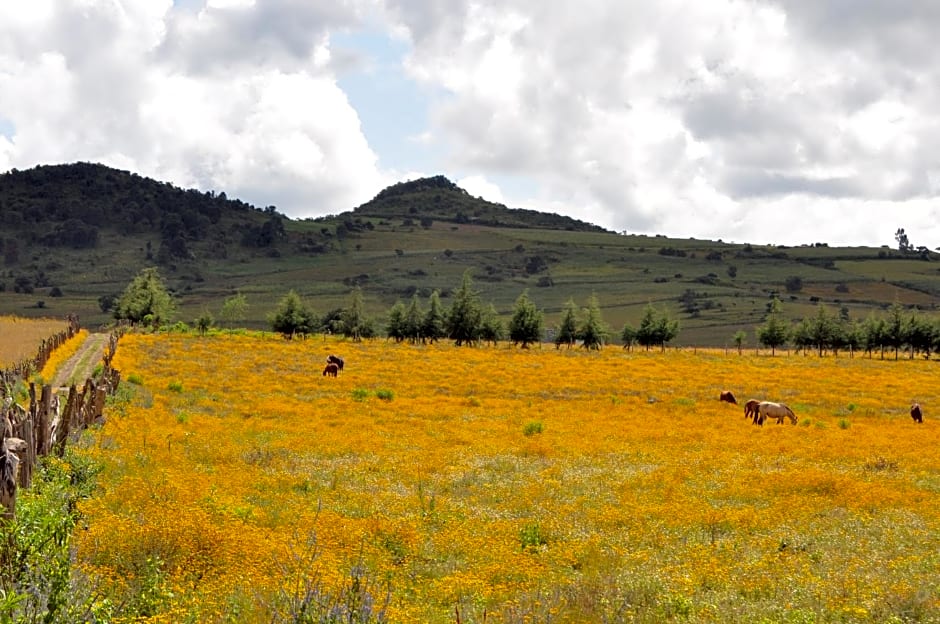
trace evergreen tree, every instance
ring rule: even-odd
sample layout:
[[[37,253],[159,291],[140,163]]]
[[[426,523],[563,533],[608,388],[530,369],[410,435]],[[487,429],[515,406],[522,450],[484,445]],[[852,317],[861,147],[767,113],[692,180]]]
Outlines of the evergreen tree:
[[[784,319],[780,318],[782,311],[782,305],[778,299],[774,296],[769,305],[769,312],[767,322],[762,326],[758,327],[756,332],[759,343],[765,346],[770,347],[772,351],[772,355],[775,355],[776,348],[786,344],[789,339],[790,333],[789,323]]]
[[[880,349],[880,358],[884,359],[884,348],[887,343],[886,334],[886,324],[884,319],[877,316],[872,312],[862,325],[862,343],[871,360],[873,349]]]
[[[543,314],[530,299],[526,289],[516,300],[512,317],[509,324],[509,337],[514,345],[521,343],[521,348],[527,348],[530,343],[540,342],[543,329]]]
[[[268,319],[273,331],[280,333],[290,339],[299,334],[311,333],[317,327],[317,323],[312,313],[306,306],[299,295],[294,290],[290,290],[278,303],[274,312],[269,315]]]
[[[446,319],[445,327],[449,338],[455,341],[456,346],[473,345],[479,340],[482,328],[482,311],[478,293],[473,290],[470,270],[464,272],[461,284],[453,293],[453,301]]]
[[[412,296],[412,300],[406,309],[402,322],[402,330],[405,338],[413,344],[417,343],[422,337],[422,333],[424,317],[424,313],[421,309],[419,302],[417,292]]]
[[[406,310],[404,305],[401,301],[397,301],[388,312],[388,322],[386,328],[387,337],[392,339],[396,342],[401,342],[405,339],[404,320]]]
[[[633,345],[637,342],[637,329],[628,323],[624,325],[621,334],[621,340],[623,343],[623,348],[629,351],[631,350]]]
[[[423,320],[422,327],[422,333],[426,340],[432,343],[446,336],[445,327],[445,312],[441,304],[439,291],[435,290],[431,294],[429,299],[428,310]]]
[[[578,311],[577,306],[573,300],[569,299],[565,306],[562,321],[555,339],[555,344],[557,348],[564,343],[569,348],[576,343],[578,332],[577,321]]]
[[[807,337],[810,345],[814,346],[817,350],[819,356],[822,356],[826,348],[830,348],[834,346],[837,331],[835,319],[828,312],[825,306],[820,305],[817,310],[817,314],[806,322]]]
[[[351,293],[349,307],[343,310],[341,317],[341,331],[344,336],[358,342],[364,337],[372,337],[374,334],[374,329],[371,322],[365,315],[363,297],[361,288],[357,287]]]
[[[500,320],[494,305],[491,303],[481,312],[481,320],[479,334],[479,338],[484,341],[494,345],[505,337],[505,329],[503,324]]]
[[[588,301],[588,305],[582,312],[582,322],[579,328],[577,336],[582,342],[582,346],[587,349],[594,350],[599,350],[606,340],[609,334],[607,327],[603,321],[598,300],[595,294],[592,294]]]
[[[115,319],[122,320],[127,320],[133,323],[145,323],[156,327],[169,321],[176,310],[176,305],[159,274],[158,269],[153,267],[144,269],[135,276],[116,303],[114,314]]]
[[[903,317],[903,309],[900,303],[896,300],[888,310],[888,316],[885,323],[884,336],[886,344],[894,349],[895,359],[897,361],[900,348],[905,343],[906,335],[906,323]]]
[[[661,347],[661,350],[664,351],[667,343],[672,341],[678,334],[679,330],[679,321],[670,318],[667,310],[664,308],[660,314],[656,321],[656,327],[655,336],[658,343]]]

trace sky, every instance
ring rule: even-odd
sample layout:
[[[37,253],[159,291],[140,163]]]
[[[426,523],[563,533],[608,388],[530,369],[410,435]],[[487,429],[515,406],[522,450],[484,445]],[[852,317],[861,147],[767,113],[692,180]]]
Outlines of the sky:
[[[443,174],[473,195],[512,206],[568,215],[617,231],[757,244],[896,245],[894,233],[904,227],[912,246],[940,247],[940,45],[940,3],[932,0],[456,0],[1,0],[0,5],[0,171],[79,161],[100,163],[185,187],[217,192],[297,218],[336,214],[363,204],[391,183]]]

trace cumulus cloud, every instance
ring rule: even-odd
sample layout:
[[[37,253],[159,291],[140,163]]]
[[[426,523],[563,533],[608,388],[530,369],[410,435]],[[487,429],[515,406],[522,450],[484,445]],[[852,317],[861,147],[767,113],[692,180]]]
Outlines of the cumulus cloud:
[[[792,243],[826,234],[836,242],[851,242],[850,236],[865,235],[867,244],[889,239],[897,221],[916,220],[940,240],[940,229],[926,218],[927,204],[937,193],[938,159],[930,149],[937,134],[937,54],[932,38],[940,19],[940,9],[933,2],[817,2],[809,0],[682,2],[582,2],[510,0],[496,4],[454,0],[448,3],[448,17],[430,21],[410,0],[388,0],[389,12],[411,34],[414,47],[407,66],[416,79],[445,87],[450,97],[434,110],[434,130],[449,138],[451,165],[488,174],[507,171],[534,178],[551,196],[518,199],[587,217],[618,230],[683,233],[694,223],[701,237],[716,237],[733,225],[742,236],[771,221],[780,241]],[[878,224],[879,232],[838,225],[861,216]],[[775,218],[782,209],[793,218]]]
[[[174,4],[171,0],[32,0],[0,4],[0,116],[8,122],[13,134],[0,144],[0,168],[26,168],[42,163],[93,161],[131,170],[182,186],[222,191],[260,206],[275,205],[283,212],[296,217],[340,212],[360,203],[389,180],[376,168],[376,157],[363,134],[357,114],[338,85],[330,63],[329,32],[358,21],[359,9],[354,2],[271,0]]]

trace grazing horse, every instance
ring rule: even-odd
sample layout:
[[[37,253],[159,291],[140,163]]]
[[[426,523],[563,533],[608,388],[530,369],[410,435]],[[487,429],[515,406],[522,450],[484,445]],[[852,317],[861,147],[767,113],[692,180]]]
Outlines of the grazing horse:
[[[336,363],[328,363],[322,372],[323,376],[328,376],[337,377],[339,368]]]
[[[921,407],[918,403],[914,403],[911,407],[910,413],[913,420],[917,423],[923,423],[923,415]]]
[[[737,405],[737,402],[732,392],[730,391],[721,391],[720,394],[719,401],[726,402]]]
[[[338,356],[332,354],[327,357],[327,362],[330,363],[336,364],[339,370],[343,370],[344,366],[344,359]]]
[[[792,410],[785,404],[766,401],[761,401],[758,407],[758,419],[757,424],[762,425],[764,421],[769,418],[775,418],[778,424],[782,424],[785,418],[790,418],[793,425],[797,424],[797,418]]]
[[[749,418],[753,419],[754,422],[757,423],[758,413],[758,407],[761,402],[755,399],[751,399],[746,402],[744,408],[744,415],[746,419]]]

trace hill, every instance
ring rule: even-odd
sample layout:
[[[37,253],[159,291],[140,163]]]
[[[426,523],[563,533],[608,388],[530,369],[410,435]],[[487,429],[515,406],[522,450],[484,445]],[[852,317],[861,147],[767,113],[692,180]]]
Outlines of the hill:
[[[727,345],[736,331],[745,329],[753,346],[753,327],[763,322],[769,297],[778,293],[790,320],[814,314],[817,305],[828,305],[832,312],[862,318],[895,302],[934,311],[940,299],[940,272],[934,255],[909,254],[890,248],[832,248],[822,244],[792,247],[617,234],[567,217],[514,209],[473,197],[442,176],[393,185],[365,204],[342,214],[316,219],[289,219],[270,206],[260,209],[220,193],[201,193],[95,164],[45,166],[0,175],[0,253],[2,257],[0,314],[46,317],[76,312],[87,327],[109,322],[108,305],[143,267],[157,266],[179,301],[179,319],[190,323],[205,310],[218,317],[224,299],[240,291],[249,302],[247,325],[265,328],[268,314],[287,291],[294,288],[319,315],[347,305],[352,288],[361,286],[367,312],[380,318],[396,302],[440,290],[445,303],[468,267],[483,300],[507,318],[517,297],[526,289],[550,325],[557,323],[568,299],[584,306],[592,293],[597,295],[604,319],[617,333],[625,322],[637,323],[647,303],[666,307],[681,323],[680,344]]]

